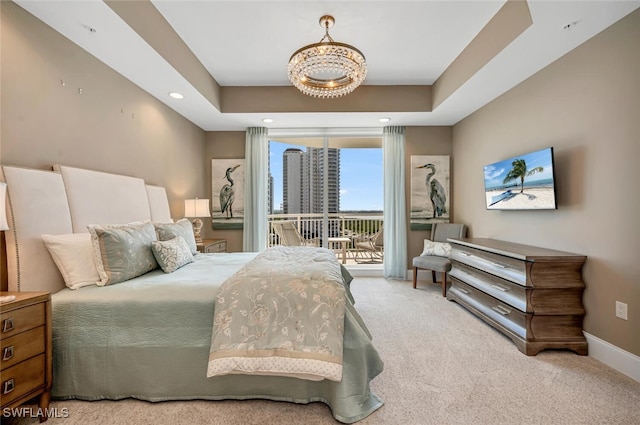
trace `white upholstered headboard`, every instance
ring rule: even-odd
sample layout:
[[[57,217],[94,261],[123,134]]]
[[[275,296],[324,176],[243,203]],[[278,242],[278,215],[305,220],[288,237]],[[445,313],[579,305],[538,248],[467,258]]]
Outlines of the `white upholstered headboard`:
[[[2,166],[1,179],[7,183],[7,215],[10,229],[5,233],[7,250],[7,266],[9,291],[45,291],[56,292],[66,286],[41,237],[42,234],[59,234],[87,232],[86,226],[90,224],[121,224],[138,221],[170,222],[171,218],[165,188],[146,185],[143,179],[65,166],[55,166],[55,172],[8,166]]]

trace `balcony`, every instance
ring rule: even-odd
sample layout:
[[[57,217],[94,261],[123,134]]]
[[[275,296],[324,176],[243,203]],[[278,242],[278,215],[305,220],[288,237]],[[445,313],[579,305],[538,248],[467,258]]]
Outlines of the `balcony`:
[[[322,214],[272,214],[268,216],[268,246],[280,245],[280,240],[274,229],[273,223],[280,221],[293,221],[296,227],[308,245],[323,246],[323,237],[326,233],[326,238],[346,238],[345,245],[346,255],[345,264],[351,266],[363,264],[382,263],[382,257],[373,261],[361,250],[356,249],[355,243],[371,237],[381,229],[383,221],[383,213],[339,213],[335,214],[328,214],[327,231],[324,231],[324,222]],[[341,242],[331,243],[329,248],[334,249],[339,260],[343,259]]]

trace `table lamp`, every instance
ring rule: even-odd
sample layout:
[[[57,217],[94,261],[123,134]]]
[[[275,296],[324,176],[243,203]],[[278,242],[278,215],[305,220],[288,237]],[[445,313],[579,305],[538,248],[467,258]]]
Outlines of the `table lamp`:
[[[203,221],[198,217],[210,217],[209,199],[200,199],[197,198],[193,199],[185,199],[185,217],[194,219],[192,223],[193,227],[196,244],[202,244],[202,239],[200,233],[203,226]]]

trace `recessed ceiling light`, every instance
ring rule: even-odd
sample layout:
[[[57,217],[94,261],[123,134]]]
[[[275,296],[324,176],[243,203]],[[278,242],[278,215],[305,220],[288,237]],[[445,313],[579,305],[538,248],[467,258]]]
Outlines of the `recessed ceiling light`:
[[[170,96],[173,98],[178,99],[183,99],[184,97],[181,93],[175,92],[170,92],[169,95]]]
[[[274,120],[270,118],[265,118],[261,120],[265,123],[272,123]]]
[[[379,122],[384,123],[390,122],[391,120],[390,118],[386,117],[385,118],[381,118],[380,117]]]

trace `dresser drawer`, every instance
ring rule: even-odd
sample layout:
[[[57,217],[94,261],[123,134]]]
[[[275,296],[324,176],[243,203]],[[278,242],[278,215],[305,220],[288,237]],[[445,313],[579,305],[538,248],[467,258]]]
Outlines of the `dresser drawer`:
[[[3,338],[0,342],[0,359],[2,372],[4,377],[4,370],[22,361],[45,352],[45,326],[40,326],[31,330],[7,338]]]
[[[482,269],[489,273],[520,285],[525,286],[527,282],[527,265],[525,261],[496,254],[464,246],[453,244],[452,251],[450,259],[466,264],[477,269]]]
[[[501,301],[523,312],[532,312],[527,303],[527,295],[525,287],[511,282],[461,263],[454,260],[452,269],[449,273],[449,275],[492,296]]]
[[[32,305],[1,313],[0,316],[0,335],[2,339],[6,338],[39,326],[44,325],[45,321],[45,303],[39,303]]]
[[[452,282],[447,292],[447,299],[453,298],[473,311],[480,314],[485,320],[511,332],[521,338],[526,340],[527,326],[527,315],[511,306],[498,300],[467,284],[453,277]]]
[[[2,371],[2,376],[0,386],[0,393],[2,397],[2,405],[5,406],[16,400],[45,385],[45,355],[41,354]]]

